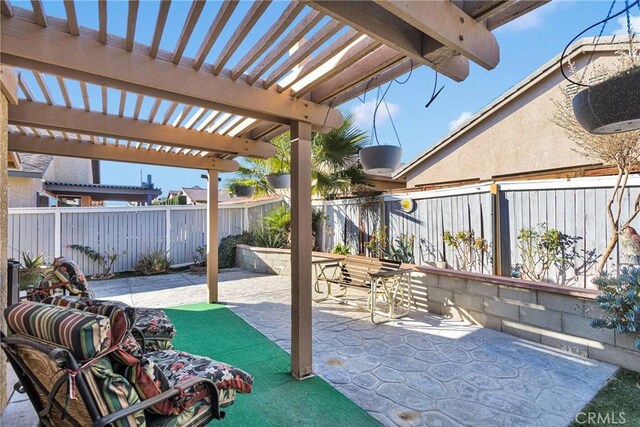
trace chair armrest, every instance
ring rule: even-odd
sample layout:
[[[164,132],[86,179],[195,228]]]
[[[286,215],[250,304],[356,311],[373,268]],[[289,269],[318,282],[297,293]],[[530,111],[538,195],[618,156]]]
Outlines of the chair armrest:
[[[396,270],[383,271],[379,272],[371,273],[369,274],[374,278],[386,278],[409,273],[409,274],[413,272],[415,270],[409,269],[400,269]]]
[[[163,401],[178,395],[182,390],[193,386],[200,383],[205,383],[210,390],[212,410],[215,418],[221,420],[224,416],[224,412],[219,411],[218,395],[218,391],[214,383],[210,380],[200,377],[196,377],[182,383],[179,387],[175,387],[149,399],[142,401],[131,406],[110,414],[97,420],[93,423],[93,427],[104,427],[109,425],[118,420],[134,414],[139,411],[143,410]]]

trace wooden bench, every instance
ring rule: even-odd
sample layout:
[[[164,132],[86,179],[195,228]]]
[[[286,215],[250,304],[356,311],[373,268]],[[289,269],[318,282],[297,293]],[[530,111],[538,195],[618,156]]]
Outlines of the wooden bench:
[[[368,292],[367,310],[371,313],[371,321],[376,324],[375,315],[381,315],[390,320],[408,315],[413,298],[411,291],[411,277],[412,269],[401,269],[402,263],[389,260],[383,260],[351,255],[342,258],[338,258],[318,260],[313,263],[316,269],[316,280],[314,284],[316,295],[314,301],[319,302],[330,298],[345,303],[351,303],[345,297],[349,288],[361,289]],[[386,310],[382,311],[376,309],[380,303],[386,304]]]

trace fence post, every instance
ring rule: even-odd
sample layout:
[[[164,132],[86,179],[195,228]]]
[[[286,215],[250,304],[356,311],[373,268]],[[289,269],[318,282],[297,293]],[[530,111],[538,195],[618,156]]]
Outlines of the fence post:
[[[492,196],[493,224],[493,240],[492,244],[493,250],[493,264],[494,268],[493,275],[502,276],[502,255],[501,232],[500,197],[500,188],[498,183],[494,183],[490,185],[490,191]]]
[[[59,207],[54,210],[54,258],[60,257],[61,255],[62,244],[61,239],[62,241],[61,230],[61,211]]]
[[[248,232],[249,230],[249,209],[248,202],[245,202],[243,214],[243,232]]]
[[[168,258],[170,258],[171,244],[171,210],[169,206],[166,206],[165,209],[165,251],[167,255]]]

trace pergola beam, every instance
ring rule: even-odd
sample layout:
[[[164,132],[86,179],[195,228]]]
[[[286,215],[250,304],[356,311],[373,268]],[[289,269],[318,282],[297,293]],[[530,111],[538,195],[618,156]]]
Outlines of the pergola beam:
[[[288,95],[246,84],[242,79],[234,81],[225,73],[216,77],[205,69],[195,73],[192,67],[177,65],[165,60],[152,59],[149,55],[149,47],[136,46],[131,53],[111,44],[103,45],[97,41],[97,31],[83,27],[80,36],[72,36],[67,32],[51,29],[44,31],[35,24],[21,19],[2,17],[1,26],[1,53],[5,63],[78,80],[187,104],[289,125],[291,120],[305,120],[317,128],[332,128],[340,126],[343,118],[338,110],[315,104],[303,99],[291,99]]]
[[[381,7],[423,33],[428,37],[457,52],[472,60],[486,69],[493,69],[499,62],[499,47],[495,37],[483,24],[477,22],[470,16],[449,1],[424,1],[420,2],[399,0],[373,0]]]
[[[335,0],[307,0],[314,8],[348,25],[411,58],[418,64],[427,65],[456,81],[462,81],[469,75],[469,64],[467,59],[450,51],[442,43],[425,35],[418,29],[396,16],[390,13],[372,1],[362,1],[354,2]]]
[[[237,161],[217,158],[210,156],[187,156],[161,151],[149,150],[142,154],[135,149],[107,144],[102,145],[78,141],[66,141],[62,139],[45,136],[25,135],[14,133],[9,133],[9,150],[20,152],[46,154],[51,155],[132,163],[137,163],[164,166],[208,170],[213,169],[226,172],[232,172],[238,169]]]
[[[51,106],[41,103],[24,102],[19,105],[9,107],[9,123],[20,126],[40,128],[96,136],[103,136],[119,139],[130,140],[182,148],[195,149],[249,157],[268,158],[275,155],[275,147],[267,143],[244,138],[232,137],[159,124],[107,115],[97,112],[88,112],[77,109],[70,109],[60,106]]]

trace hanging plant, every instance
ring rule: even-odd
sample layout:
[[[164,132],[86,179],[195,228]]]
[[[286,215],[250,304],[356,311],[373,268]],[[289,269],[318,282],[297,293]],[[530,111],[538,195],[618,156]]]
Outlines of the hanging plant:
[[[631,25],[630,9],[639,4],[638,0],[632,3],[626,2],[626,8],[612,16],[612,11],[615,4],[614,0],[605,19],[589,27],[576,36],[565,48],[561,57],[561,71],[564,77],[572,83],[585,89],[574,96],[572,103],[574,112],[577,122],[587,131],[593,134],[611,134],[636,130],[640,129],[640,76],[640,63],[637,50],[634,45],[634,35]],[[573,80],[566,75],[563,66],[565,53],[571,44],[580,36],[595,27],[602,24],[601,32],[596,39],[596,45],[603,33],[608,21],[626,13],[629,46],[628,53],[623,56],[631,61],[624,64],[623,69],[616,73],[609,73],[604,80],[591,86],[580,81]],[[596,46],[592,52],[588,62],[584,69],[581,80],[585,80],[587,70],[590,65]]]
[[[228,187],[229,192],[231,196],[238,197],[253,197],[255,192],[255,182],[250,180],[239,180],[231,183]]]
[[[374,110],[372,131],[373,139],[377,145],[363,147],[359,152],[359,156],[360,162],[365,172],[373,174],[382,174],[391,173],[397,169],[400,164],[402,155],[402,150],[400,140],[396,131],[396,136],[398,139],[398,146],[379,143],[378,138],[376,124],[376,117],[378,109],[383,102],[386,108],[387,112],[395,131],[395,125],[391,114],[387,104],[384,99],[393,81],[392,81],[387,88],[381,98],[380,95],[381,90],[378,87],[376,102],[376,106]]]
[[[270,165],[272,169],[271,173],[266,176],[267,183],[274,189],[288,189],[291,185],[291,177],[289,169],[289,165],[285,158],[286,157],[281,146],[277,146],[276,155]]]

